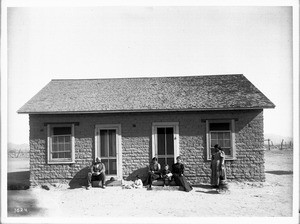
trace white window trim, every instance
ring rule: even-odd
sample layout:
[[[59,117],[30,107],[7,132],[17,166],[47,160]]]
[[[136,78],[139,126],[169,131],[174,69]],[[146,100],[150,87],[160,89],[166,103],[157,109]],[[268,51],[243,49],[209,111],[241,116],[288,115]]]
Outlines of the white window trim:
[[[98,124],[96,125],[95,126],[95,157],[94,159],[99,156],[100,158],[100,155],[98,155],[98,147],[100,147],[100,131],[101,129],[108,130],[116,130],[116,147],[117,169],[117,175],[107,175],[106,178],[109,179],[112,177],[116,178],[120,181],[123,177],[122,158],[122,145],[121,128],[121,124]]]
[[[75,163],[75,145],[74,128],[75,124],[61,124],[57,123],[59,124],[48,124],[47,127],[47,164],[70,164]],[[69,160],[67,161],[63,159],[49,159],[51,158],[52,144],[52,140],[51,129],[55,128],[53,127],[71,127],[71,161]]]
[[[179,156],[179,122],[156,122],[152,123],[152,158],[158,156],[157,154],[158,150],[157,143],[157,128],[160,127],[172,127],[174,131],[174,164],[176,161],[176,157]]]
[[[218,123],[227,122],[231,124],[230,134],[231,142],[232,156],[227,156],[226,154],[225,160],[236,160],[236,154],[235,137],[235,121],[236,120],[232,119],[216,120],[210,119],[212,120],[206,120],[206,137],[207,159],[209,161],[211,160],[210,151],[210,144],[211,140],[210,137],[211,137],[209,133],[209,124],[212,123]]]

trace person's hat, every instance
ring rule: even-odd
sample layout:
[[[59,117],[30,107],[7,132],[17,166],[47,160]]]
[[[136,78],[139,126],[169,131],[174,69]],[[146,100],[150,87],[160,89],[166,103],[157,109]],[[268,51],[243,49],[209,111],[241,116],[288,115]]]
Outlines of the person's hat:
[[[181,160],[182,159],[181,156],[177,156],[176,160],[177,158],[177,160],[180,159]]]

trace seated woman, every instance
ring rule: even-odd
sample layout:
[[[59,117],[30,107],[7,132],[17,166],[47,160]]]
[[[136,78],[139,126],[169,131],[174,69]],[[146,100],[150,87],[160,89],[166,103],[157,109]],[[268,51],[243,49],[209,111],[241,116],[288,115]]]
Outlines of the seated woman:
[[[184,165],[182,164],[182,160],[180,156],[176,157],[177,163],[173,164],[172,167],[172,171],[174,180],[176,184],[177,185],[183,187],[184,191],[188,192],[192,190],[193,189],[191,185],[187,182],[186,178],[183,176],[184,170]]]
[[[161,176],[161,167],[159,163],[158,164],[158,159],[155,157],[153,157],[152,162],[149,167],[148,176],[147,181],[149,185],[148,190],[152,190],[152,184],[153,180],[159,179]]]

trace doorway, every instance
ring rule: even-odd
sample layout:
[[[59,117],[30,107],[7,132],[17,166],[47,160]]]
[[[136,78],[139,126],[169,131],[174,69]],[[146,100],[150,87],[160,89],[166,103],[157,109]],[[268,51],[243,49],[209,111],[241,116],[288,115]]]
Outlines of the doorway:
[[[159,123],[153,123],[152,128],[152,155],[158,158],[158,161],[163,169],[164,165],[168,164],[170,168],[175,162],[176,158],[179,154],[179,131],[178,122],[172,122],[164,123],[166,122],[163,122]]]
[[[105,164],[106,171],[105,171],[107,178],[116,177],[114,178],[121,179],[122,177],[122,160],[121,137],[121,125],[96,125],[95,141],[96,145],[95,149],[95,157],[100,157],[103,164]]]

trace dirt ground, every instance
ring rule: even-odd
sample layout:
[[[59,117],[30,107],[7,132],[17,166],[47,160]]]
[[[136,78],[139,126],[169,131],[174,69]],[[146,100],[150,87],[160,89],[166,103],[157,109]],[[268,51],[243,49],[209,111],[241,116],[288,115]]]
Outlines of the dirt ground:
[[[222,217],[288,217],[292,216],[293,186],[293,152],[290,150],[272,150],[265,153],[265,160],[266,182],[246,182],[242,183],[234,182],[229,182],[229,191],[225,193],[219,194],[215,189],[211,189],[208,184],[201,184],[188,193],[172,188],[155,187],[153,191],[147,191],[146,188],[140,189],[122,189],[121,187],[93,188],[87,191],[85,188],[69,189],[65,186],[54,187],[47,191],[41,188],[31,188],[28,190],[8,190],[8,217],[24,216],[37,217],[41,216],[46,217],[126,217]]]

